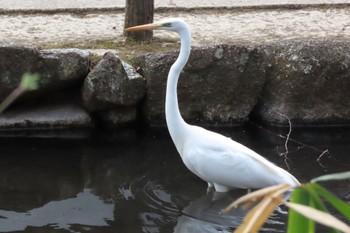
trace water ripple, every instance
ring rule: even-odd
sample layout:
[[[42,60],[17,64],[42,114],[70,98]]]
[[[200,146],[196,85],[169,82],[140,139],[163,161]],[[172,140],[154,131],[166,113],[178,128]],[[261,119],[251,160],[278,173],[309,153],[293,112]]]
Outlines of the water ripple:
[[[211,192],[189,201],[186,198],[186,188],[183,192],[183,196],[177,196],[165,189],[163,185],[155,181],[150,179],[150,177],[144,176],[134,180],[126,192],[124,188],[124,197],[127,199],[132,197],[142,202],[144,207],[139,214],[141,221],[143,232],[159,232],[163,227],[173,225],[173,233],[183,233],[192,232],[190,233],[203,232],[213,233],[222,232],[231,232],[241,224],[243,219],[247,212],[242,209],[235,209],[228,213],[222,213],[222,209],[227,206],[239,197],[245,194],[245,191],[237,191],[226,194],[220,194]],[[284,232],[287,213],[282,210],[278,210],[269,219],[262,230],[262,232]]]

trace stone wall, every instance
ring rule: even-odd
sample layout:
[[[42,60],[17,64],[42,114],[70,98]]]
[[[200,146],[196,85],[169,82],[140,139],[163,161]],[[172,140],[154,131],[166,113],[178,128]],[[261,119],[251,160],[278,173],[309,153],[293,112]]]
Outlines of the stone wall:
[[[258,100],[265,82],[265,68],[262,53],[256,48],[248,46],[221,45],[219,46],[204,48],[194,48],[188,62],[181,75],[178,85],[178,94],[180,109],[185,120],[191,123],[209,125],[225,125],[240,124],[248,120],[248,116],[256,104]],[[178,55],[177,51],[160,54],[147,54],[138,58],[135,63],[142,68],[147,85],[147,94],[143,112],[148,125],[165,125],[165,119],[164,109],[165,101],[165,91],[168,71]]]
[[[350,125],[350,43],[341,41],[282,41],[255,45],[221,45],[204,48],[193,48],[189,61],[181,75],[178,87],[179,104],[183,117],[190,123],[214,126],[224,126],[241,124],[252,119],[271,125],[288,125],[288,118],[295,125]],[[10,108],[0,115],[0,129],[28,129],[84,128],[101,127],[114,128],[141,122],[149,126],[164,126],[164,102],[167,74],[171,65],[176,59],[178,52],[156,53],[145,54],[135,59],[135,66],[140,67],[139,74],[129,65],[111,53],[106,53],[95,67],[91,67],[91,55],[85,50],[74,49],[42,50],[0,43],[0,101],[4,100],[18,85],[23,74],[27,72],[40,74],[39,89],[26,94],[17,100]]]
[[[294,125],[337,125],[350,123],[350,43],[337,41],[301,41],[299,42],[285,42],[266,44],[259,47],[264,55],[267,71],[265,86],[258,104],[254,112],[255,117],[268,124],[287,125],[287,115]]]

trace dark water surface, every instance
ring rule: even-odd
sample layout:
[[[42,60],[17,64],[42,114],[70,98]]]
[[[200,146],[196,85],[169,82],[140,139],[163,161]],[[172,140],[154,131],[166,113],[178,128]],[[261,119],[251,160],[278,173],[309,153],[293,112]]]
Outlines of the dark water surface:
[[[0,138],[0,232],[147,232],[151,233],[194,232],[231,232],[241,221],[244,215],[244,210],[236,210],[228,214],[222,214],[221,209],[246,192],[242,190],[231,191],[228,195],[220,196],[212,193],[206,194],[206,183],[193,175],[185,168],[166,130],[142,132],[123,132],[118,135],[103,133],[96,134],[88,139],[72,139],[16,137],[10,138],[4,136]],[[288,160],[279,154],[285,151],[285,140],[277,135],[288,133],[288,129],[269,129],[270,132],[251,125],[244,128],[233,128],[216,130],[250,147],[280,166],[287,169],[286,161],[291,171],[302,183],[323,174],[350,170],[350,129],[294,129],[290,137],[302,143],[288,142]],[[264,232],[285,232],[287,216],[285,209],[278,209],[264,227]],[[323,184],[345,201],[350,201],[350,181],[342,181]],[[317,159],[327,148],[330,154],[324,154],[318,162]]]

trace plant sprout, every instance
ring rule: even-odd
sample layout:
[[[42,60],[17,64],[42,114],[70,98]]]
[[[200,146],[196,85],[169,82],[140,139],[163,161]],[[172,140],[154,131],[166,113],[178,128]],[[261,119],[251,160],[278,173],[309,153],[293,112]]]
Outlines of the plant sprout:
[[[39,76],[40,75],[36,74],[25,73],[22,77],[21,81],[17,88],[14,90],[12,92],[0,105],[0,113],[1,113],[5,110],[20,96],[24,93],[28,91],[30,91],[38,89],[39,85],[38,83],[39,81]]]

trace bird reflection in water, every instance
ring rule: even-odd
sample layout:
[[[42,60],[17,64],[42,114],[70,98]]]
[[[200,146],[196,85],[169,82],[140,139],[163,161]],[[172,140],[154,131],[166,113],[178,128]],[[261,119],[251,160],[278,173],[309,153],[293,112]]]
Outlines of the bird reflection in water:
[[[227,213],[223,213],[222,210],[238,198],[246,193],[242,190],[235,190],[227,193],[210,192],[190,203],[182,212],[182,216],[179,217],[178,222],[174,229],[174,233],[195,232],[205,232],[209,233],[224,232],[231,232],[241,224],[248,210],[239,207]],[[260,230],[263,232],[283,232],[283,226],[287,216],[283,211],[278,211],[267,221],[267,225]]]

